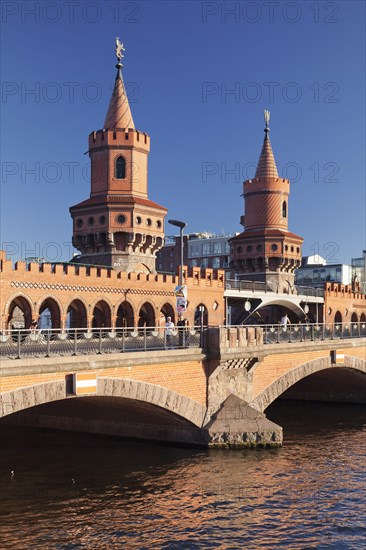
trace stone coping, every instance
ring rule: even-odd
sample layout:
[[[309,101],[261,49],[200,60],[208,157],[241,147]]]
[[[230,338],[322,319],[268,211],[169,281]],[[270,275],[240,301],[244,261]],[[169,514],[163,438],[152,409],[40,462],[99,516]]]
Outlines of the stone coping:
[[[163,364],[168,363],[191,361],[201,361],[206,359],[206,355],[200,349],[188,348],[187,349],[155,351],[115,353],[111,354],[82,355],[62,357],[63,356],[55,356],[47,358],[33,358],[21,359],[1,360],[0,367],[0,377],[61,372],[75,372],[89,370],[109,369],[134,366]]]

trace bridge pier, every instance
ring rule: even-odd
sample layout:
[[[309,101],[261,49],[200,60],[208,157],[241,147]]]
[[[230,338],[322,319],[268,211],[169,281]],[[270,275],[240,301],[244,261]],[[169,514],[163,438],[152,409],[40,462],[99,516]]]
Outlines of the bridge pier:
[[[203,428],[206,432],[205,436],[208,438],[208,446],[211,448],[225,448],[236,449],[252,447],[278,447],[282,445],[283,437],[283,432],[281,427],[266,418],[265,414],[260,412],[252,407],[246,402],[235,395],[231,394],[222,404],[217,412],[213,414],[210,420]]]

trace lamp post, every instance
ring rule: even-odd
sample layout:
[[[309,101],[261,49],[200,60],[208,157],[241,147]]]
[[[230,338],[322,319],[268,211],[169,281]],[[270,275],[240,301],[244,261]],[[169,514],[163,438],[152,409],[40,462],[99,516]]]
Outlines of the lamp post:
[[[184,249],[183,244],[183,231],[187,224],[184,222],[176,220],[168,220],[168,223],[174,226],[179,227],[180,231],[181,250],[180,251],[180,273],[179,282],[180,286],[183,286],[183,253]]]

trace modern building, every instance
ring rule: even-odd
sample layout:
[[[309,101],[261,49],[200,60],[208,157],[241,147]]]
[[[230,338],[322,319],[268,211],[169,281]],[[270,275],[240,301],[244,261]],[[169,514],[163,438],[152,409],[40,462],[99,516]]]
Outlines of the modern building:
[[[352,275],[352,280],[359,284],[360,291],[366,295],[366,250],[363,250],[363,257],[355,258],[351,259]]]
[[[180,236],[166,236],[163,247],[157,252],[156,259],[156,271],[160,273],[176,273],[181,260],[180,256],[181,254],[181,241]],[[187,265],[187,242],[191,235],[183,235],[183,254],[184,264]]]
[[[183,236],[183,247],[184,264],[190,267],[194,267],[218,269],[223,269],[228,273],[230,266],[230,248],[229,241],[235,234],[230,234],[216,235],[212,233],[203,232],[201,233],[193,233]],[[166,237],[164,246],[157,254],[157,272],[170,272],[175,273],[181,261],[180,256],[181,252],[180,243],[180,236],[176,237]]]
[[[352,280],[352,270],[350,265],[344,264],[327,264],[326,259],[325,259],[318,255],[303,257],[301,266],[296,270],[295,279],[296,285],[301,286],[319,288],[324,288],[325,283],[329,282],[340,283],[348,286]]]

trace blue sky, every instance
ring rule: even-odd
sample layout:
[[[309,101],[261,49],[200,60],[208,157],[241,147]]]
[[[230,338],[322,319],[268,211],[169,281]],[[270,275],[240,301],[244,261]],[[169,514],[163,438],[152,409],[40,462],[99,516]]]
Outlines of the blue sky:
[[[351,257],[361,256],[365,243],[365,3],[361,1],[334,2],[286,1],[201,2],[109,1],[97,2],[2,2],[2,120],[1,241],[12,259],[38,255],[50,260],[70,259],[72,226],[68,207],[90,196],[87,140],[89,132],[102,128],[115,76],[114,40],[117,35],[126,46],[123,72],[137,129],[150,133],[149,198],[168,208],[168,217],[187,221],[189,231],[240,232],[239,218],[243,212],[242,181],[253,176],[263,142],[263,109],[271,110],[271,141],[280,174],[291,179],[289,229],[304,237],[303,255],[318,252],[332,262],[350,262]],[[166,234],[175,233],[168,224]]]

